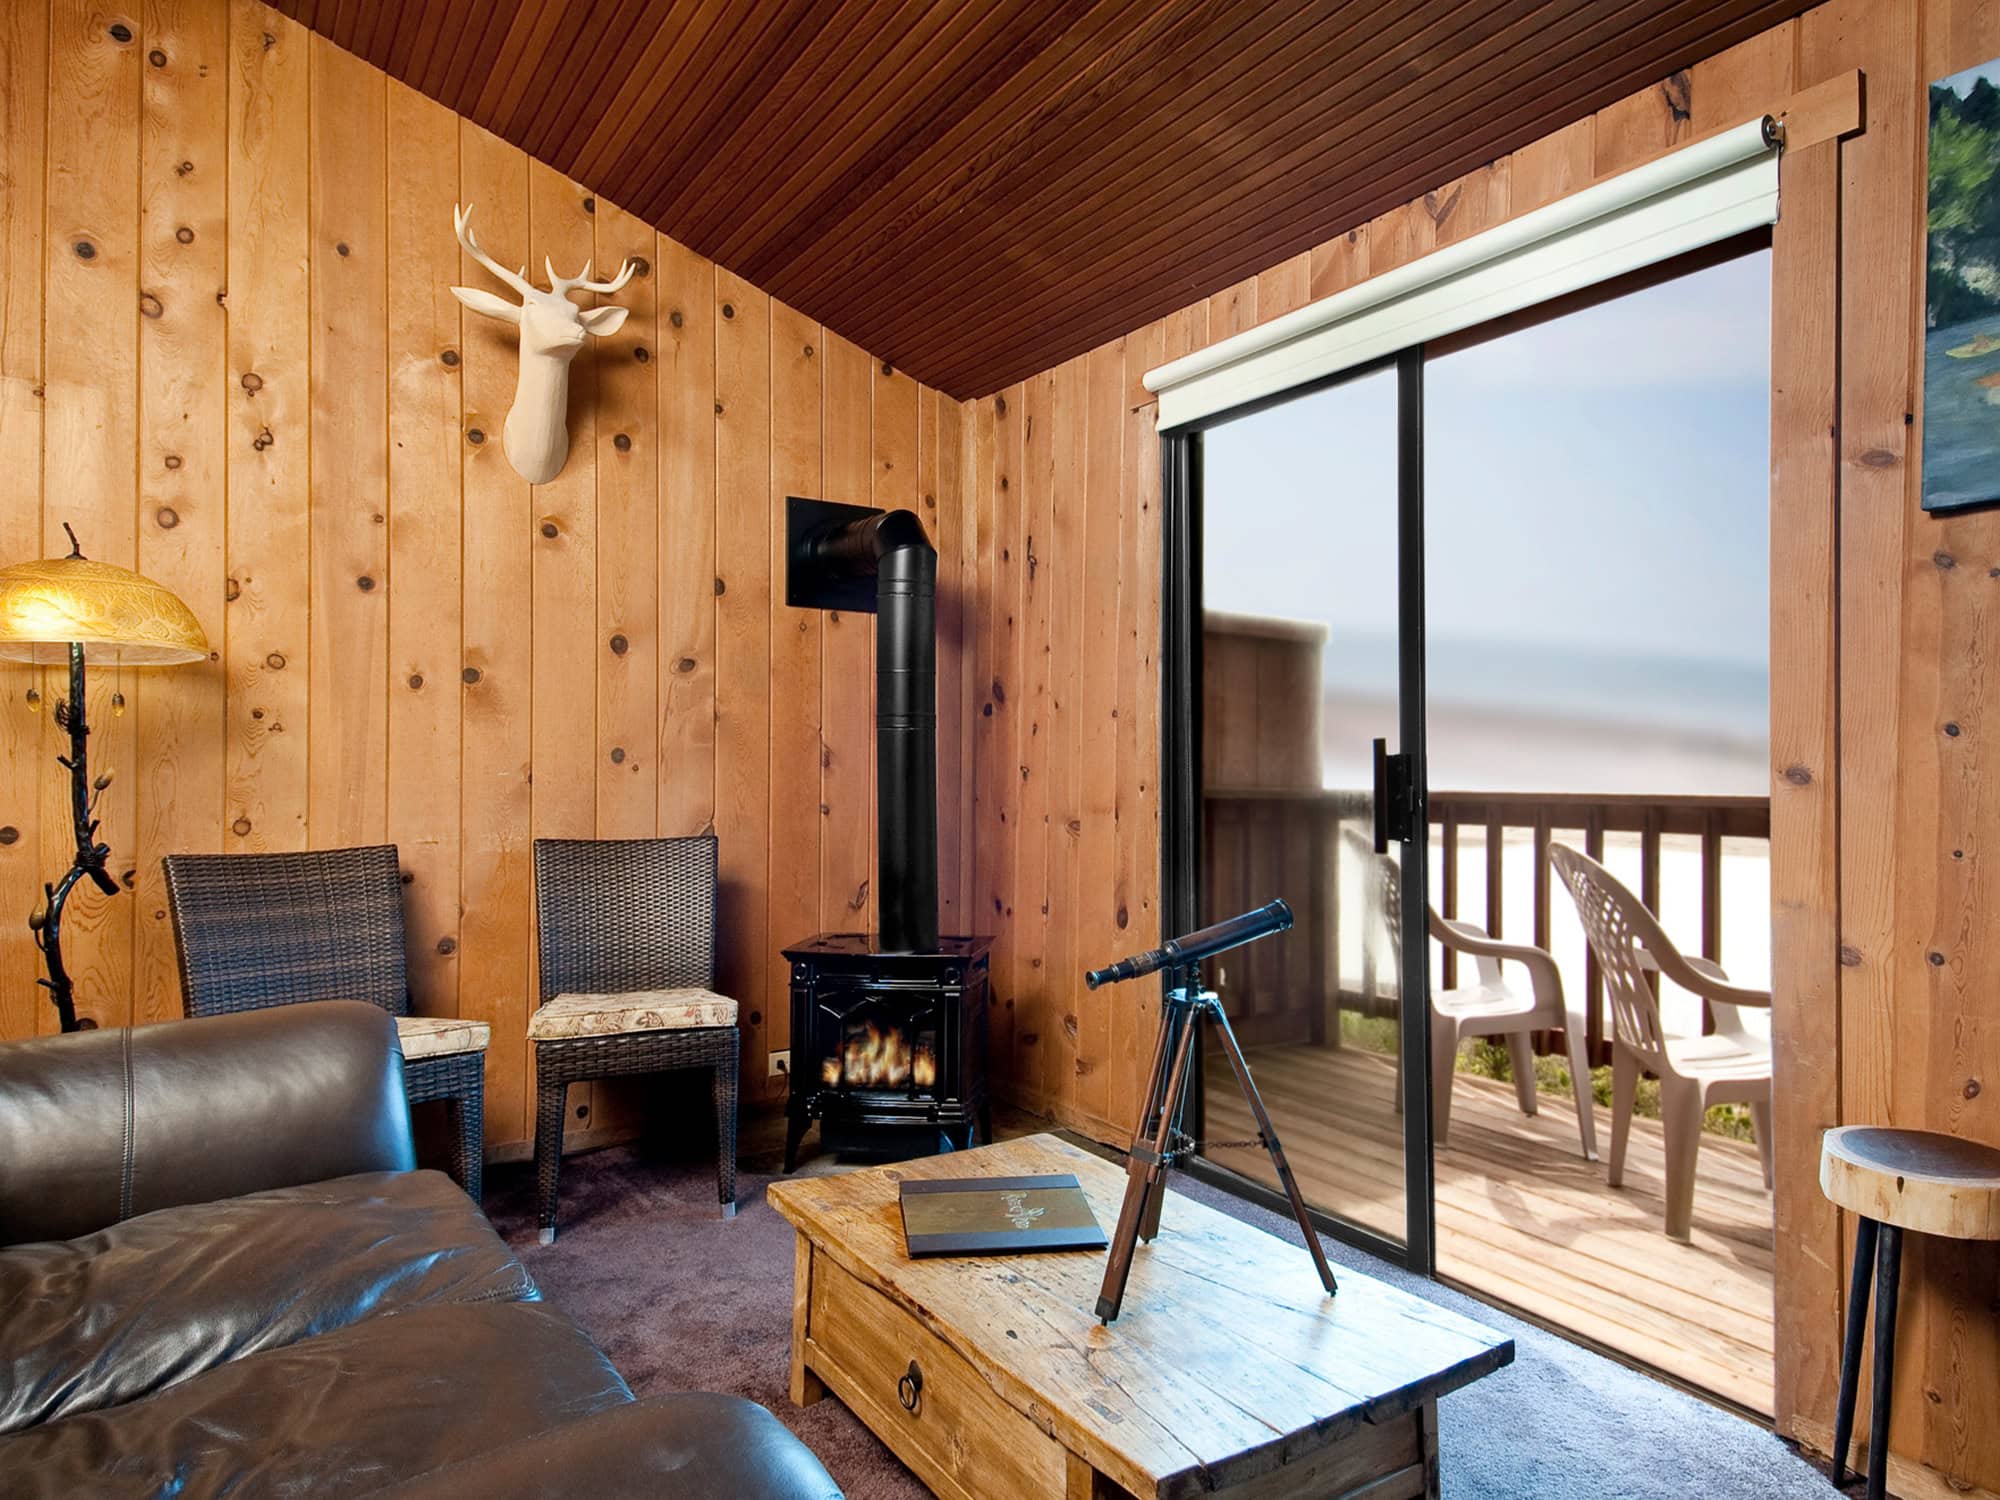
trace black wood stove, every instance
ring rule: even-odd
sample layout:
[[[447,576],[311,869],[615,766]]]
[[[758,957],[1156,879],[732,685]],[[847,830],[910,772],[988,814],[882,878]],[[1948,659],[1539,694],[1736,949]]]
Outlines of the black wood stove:
[[[784,951],[791,964],[791,1078],[785,1170],[792,1171],[802,1139],[812,1120],[819,1120],[823,1146],[921,1155],[945,1142],[959,1150],[992,1137],[987,1087],[988,939],[944,937],[930,952],[886,953],[871,934],[824,934]]]
[[[936,554],[918,518],[906,509],[892,512],[791,497],[787,506],[787,605],[878,614],[876,720],[879,931],[873,934],[823,933],[782,950],[791,964],[791,1066],[785,1170],[792,1171],[803,1136],[816,1119],[827,1147],[911,1155],[991,1139],[987,1069],[988,938],[940,936],[938,923],[935,620]]]

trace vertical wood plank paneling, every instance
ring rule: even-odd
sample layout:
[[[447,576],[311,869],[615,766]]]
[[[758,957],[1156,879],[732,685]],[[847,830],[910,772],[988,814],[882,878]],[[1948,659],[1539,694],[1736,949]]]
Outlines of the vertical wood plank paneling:
[[[659,288],[658,362],[660,523],[658,827],[666,836],[692,836],[712,829],[715,803],[716,490],[715,351],[715,272],[712,264],[666,236],[656,236]]]
[[[765,1011],[769,978],[767,884],[771,821],[769,800],[771,623],[771,318],[769,297],[730,273],[718,270],[716,281],[717,562],[716,823],[721,869],[722,987],[738,1001],[743,1044],[743,1076],[755,1090],[765,1074],[765,1029],[753,1016]]]
[[[996,681],[1004,685],[1011,734],[1000,769],[996,810],[1004,822],[995,857],[996,904],[1004,903],[994,964],[1007,1022],[1008,1052],[995,1054],[1012,1060],[1014,1077],[1028,1080],[1024,1060],[1031,1057],[1035,1017],[1027,1002],[1031,955],[1017,911],[1022,867],[1032,852],[1025,833],[1029,803],[1029,759],[1035,732],[1030,643],[1030,570],[1028,450],[1030,392],[1025,382],[995,397],[995,460],[999,544],[994,583],[995,630],[1001,632],[996,654]],[[1026,912],[1039,913],[1039,896],[1031,890]]]
[[[937,805],[940,933],[963,931],[957,876],[963,825],[956,803],[962,751],[957,699],[962,679],[959,637],[958,523],[942,491],[939,443],[939,397],[935,391],[920,387],[917,418],[919,514],[937,550],[935,711],[936,715]]]
[[[1004,594],[1001,479],[997,433],[1006,396],[975,402],[971,408],[970,471],[974,545],[973,606],[977,619],[970,651],[976,713],[972,721],[972,793],[969,840],[973,846],[970,929],[994,937],[989,1044],[999,1074],[995,1088],[1005,1087],[1012,1050],[1012,979],[1007,908],[1012,899],[1011,862],[1013,823],[1009,810],[1013,785],[1013,706],[1010,695],[1008,652],[1014,618],[1013,601]]]
[[[1988,710],[1990,667],[1979,644],[1994,638],[1991,570],[1979,566],[1995,549],[1994,517],[1975,512],[1923,518],[1910,527],[1902,571],[1907,601],[1902,666],[1906,681],[1897,823],[1905,854],[1894,921],[1908,955],[1896,987],[1900,1027],[1907,1036],[1914,1009],[1922,1017],[1923,1053],[1899,1058],[1898,1110],[1909,1100],[1922,1114],[1910,1123],[1973,1140],[2000,1141],[2000,1100],[1984,1083],[2000,1074],[2000,1032],[1992,999],[2000,972],[2000,949],[1987,938],[1993,890],[1977,854],[1993,847],[2000,805],[1985,762],[1996,730]],[[1995,1423],[1985,1371],[2000,1367],[2000,1327],[1991,1313],[2000,1297],[2000,1278],[1990,1246],[1929,1239],[1918,1262],[1925,1316],[1915,1378],[1899,1371],[1897,1401],[1921,1413],[1916,1432],[1895,1428],[1903,1447],[1942,1473],[2000,1487],[2000,1423]],[[1927,116],[1927,82],[1992,59],[2000,49],[2000,13],[1976,0],[1927,0],[1919,15],[1920,63],[1910,104],[1920,133]],[[1920,291],[1910,305],[1913,371],[1922,370],[1925,309]],[[1920,503],[1919,443],[1911,444],[1903,505],[1910,515]],[[1915,210],[1919,227],[1928,219],[1920,152]],[[1922,287],[1923,241],[1918,238],[1912,281]],[[1921,378],[1911,393],[1922,406]]]
[[[534,487],[532,700],[532,837],[589,838],[596,833],[596,773],[600,733],[594,665],[597,642],[595,610],[598,544],[596,461],[598,352],[592,339],[575,357],[569,370],[568,457],[555,479]],[[558,274],[576,276],[595,253],[594,203],[580,186],[538,161],[529,158],[529,268],[555,266]],[[595,1084],[571,1084],[566,1117],[571,1127],[595,1128]],[[532,1100],[532,1076],[523,1082]],[[536,950],[530,942],[531,974]]]
[[[1159,858],[1156,827],[1159,688],[1156,649],[1162,564],[1155,498],[1159,480],[1157,406],[1150,402],[1122,411],[1116,630],[1116,715],[1113,826],[1114,854],[1110,943],[1121,954],[1155,946],[1159,937],[1155,898]],[[1136,1128],[1145,1051],[1157,1028],[1156,990],[1149,985],[1127,985],[1100,992],[1087,1003],[1105,1004],[1108,1014],[1105,1109],[1114,1132]],[[1164,356],[1165,326],[1157,322],[1127,338],[1124,348],[1124,384],[1128,393]]]
[[[1797,23],[1786,22],[1694,66],[1690,71],[1690,135],[1697,136],[1743,123],[1760,114],[1769,113],[1793,88]]]
[[[1329,296],[1363,280],[1367,274],[1367,240],[1365,224],[1318,246],[1309,253],[1309,297],[1313,300]],[[1163,339],[1168,320],[1162,320],[1161,326]]]
[[[925,451],[924,492],[934,499],[938,520],[941,584],[939,661],[941,929],[947,933],[971,933],[970,869],[974,846],[971,831],[971,677],[968,645],[975,623],[970,596],[974,538],[968,511],[967,418],[963,406],[925,387],[921,395],[931,419],[922,430],[935,449]]]
[[[1043,1113],[1050,1107],[1049,1081],[1054,1071],[1044,1059],[1056,1047],[1051,1031],[1057,1023],[1046,1002],[1050,907],[1052,662],[1050,641],[1054,614],[1046,557],[1053,549],[1055,461],[1053,437],[1058,373],[1050,370],[1027,382],[1023,391],[1020,442],[1018,665],[1023,698],[1015,745],[1021,777],[1011,919],[1014,1020],[1012,1070],[1023,1105]]]
[[[959,788],[952,808],[959,825],[957,932],[991,936],[991,927],[979,916],[974,882],[978,850],[975,823],[975,767],[973,744],[983,693],[974,665],[983,606],[979,578],[981,552],[976,505],[977,479],[973,406],[941,398],[939,432],[941,464],[956,468],[956,475],[944,478],[939,505],[949,506],[958,518],[958,640]]]
[[[1662,154],[1691,137],[1691,79],[1687,71],[1681,71],[1598,112],[1595,118],[1593,171],[1600,180]]]
[[[1787,160],[1786,212],[1774,232],[1771,565],[1774,580],[1771,660],[1791,667],[1771,674],[1773,1055],[1788,1086],[1778,1095],[1774,1221],[1777,1243],[1800,1246],[1776,1305],[1776,1347],[1796,1349],[1798,1357],[1777,1362],[1775,1400],[1781,1424],[1794,1412],[1831,1410],[1838,1354],[1829,1341],[1841,1300],[1839,1222],[1817,1185],[1818,1142],[1823,1130],[1840,1121],[1839,944],[1835,637],[1838,477],[1833,435],[1837,423],[1839,147],[1829,142]]]
[[[386,152],[398,164],[387,183],[388,535],[387,837],[397,845],[404,875],[409,977],[415,1004],[422,1014],[459,1014],[461,805],[457,797],[442,794],[460,777],[463,685],[460,680],[463,613],[460,308],[449,289],[459,278],[459,253],[446,205],[460,198],[458,122],[448,110],[400,84],[389,84],[387,100]]]
[[[1304,252],[1260,273],[1257,278],[1256,315],[1260,324],[1294,310],[1311,300],[1312,252]]]
[[[1130,923],[1119,878],[1118,780],[1120,776],[1121,674],[1137,643],[1121,634],[1125,532],[1126,340],[1120,339],[1093,351],[1084,361],[1080,569],[1076,570],[1078,688],[1074,701],[1077,881],[1074,903],[1074,940],[1069,964],[1052,978],[1076,1019],[1074,1071],[1077,1111],[1105,1130],[1112,1128],[1110,1061],[1113,1055],[1112,996],[1085,992],[1079,977],[1083,969],[1123,956],[1123,929]],[[1306,267],[1300,256],[1295,279],[1302,300]]]
[[[658,640],[659,534],[658,394],[654,356],[657,334],[654,230],[643,221],[602,200],[595,200],[592,259],[599,280],[614,280],[628,262],[637,269],[614,299],[592,296],[591,303],[615,302],[629,311],[621,326],[609,336],[591,336],[585,354],[594,370],[596,527],[595,632],[593,651],[596,670],[595,831],[600,838],[651,837],[658,828],[659,779],[655,756],[660,741]],[[628,1131],[639,1121],[646,1085],[640,1080],[598,1084],[592,1091],[593,1129],[599,1133]]]
[[[44,185],[48,84],[48,10],[39,5],[0,7],[0,288],[0,472],[12,476],[13,496],[0,510],[0,552],[8,561],[39,555],[42,541]],[[44,780],[57,772],[44,758],[42,716],[30,705],[28,693],[39,690],[40,673],[26,664],[0,663],[0,882],[11,895],[14,916],[0,920],[0,1036],[34,1035],[48,1006],[36,982],[41,960],[21,913],[31,908],[42,883],[41,806]]]
[[[130,568],[136,564],[136,493],[132,435],[137,425],[140,107],[141,42],[135,30],[81,0],[55,0],[51,7],[50,109],[46,143],[45,311],[49,330],[45,353],[42,551],[56,557],[70,550],[61,523],[72,523],[86,555]],[[77,887],[63,915],[64,957],[76,986],[78,1015],[106,1025],[125,1024],[132,1014],[135,743],[133,714],[112,709],[115,695],[137,702],[136,671],[102,664],[89,674],[90,769],[112,775],[116,790],[98,802],[99,836],[113,851],[111,871],[123,889],[108,898],[87,881]],[[67,866],[75,850],[65,777],[45,774],[42,785],[41,867],[54,874]],[[44,670],[41,694],[50,705],[67,694],[66,668]],[[44,714],[43,755],[53,755],[61,737],[51,714]],[[52,1028],[55,1013],[43,1005],[39,1022]]]
[[[1517,216],[1560,199],[1591,184],[1595,154],[1593,117],[1573,123],[1515,152],[1509,160],[1509,210]]]
[[[830,612],[823,621],[820,721],[822,738],[820,792],[825,824],[821,846],[820,927],[830,931],[868,931],[872,926],[873,805],[874,797],[872,686],[874,672],[872,615]],[[825,339],[823,387],[824,497],[837,503],[873,504],[871,470],[873,361],[858,347],[828,331]]]
[[[315,34],[311,43],[310,232],[312,443],[308,840],[318,848],[380,843],[386,831],[388,618],[387,613],[388,463],[386,305],[386,96],[384,75]]]
[[[1909,298],[1882,295],[1879,288],[1912,286],[1917,205],[1913,92],[1917,53],[1915,14],[1911,6],[1861,7],[1838,0],[1801,20],[1799,78],[1805,84],[1861,64],[1869,67],[1866,132],[1842,145],[1841,264],[1871,267],[1867,278],[1842,277],[1840,306],[1840,781],[1841,1110],[1850,1119],[1920,1126],[1922,1104],[1897,1088],[1912,1051],[1898,1022],[1898,994],[1926,994],[1928,934],[1906,938],[1897,927],[1896,897],[1908,831],[1898,817],[1899,742],[1906,709],[1898,663],[1905,646],[1900,569],[1905,546],[1912,320]],[[1904,1334],[1921,1342],[1929,1303],[1920,1293],[1903,1304]],[[1923,1416],[1905,1400],[1892,1440],[1910,1452]]]
[[[228,305],[227,566],[224,661],[227,681],[225,852],[301,849],[306,841],[309,717],[310,318],[308,164],[309,36],[253,0],[232,0],[230,9]]]
[[[513,328],[467,311],[460,314],[462,407],[463,589],[461,814],[462,818],[460,1012],[491,1025],[486,1075],[486,1130],[489,1144],[521,1141],[532,1128],[526,1024],[534,999],[530,990],[533,664],[533,500],[531,488],[507,465],[499,433],[515,387],[516,353]],[[459,123],[460,192],[477,210],[478,242],[503,265],[526,265],[529,242],[529,168],[525,156],[477,126]],[[486,287],[491,277],[468,256],[460,257],[459,284]]]
[[[1258,321],[1258,277],[1252,276],[1207,298],[1207,342],[1217,342],[1255,326]]]
[[[1086,566],[1088,357],[1077,357],[1057,371],[1053,411],[1051,496],[1054,509],[1048,552],[1042,563],[1048,574],[1051,613],[1047,647],[1050,677],[1048,732],[1048,871],[1043,891],[1049,930],[1041,982],[1047,1024],[1042,1058],[1047,1096],[1069,1110],[1077,1109],[1078,1012],[1082,810],[1081,787],[1083,619]]]
[[[620,330],[608,337],[594,337],[587,351],[596,372],[596,455],[597,555],[595,659],[597,676],[596,825],[600,837],[650,837],[658,827],[659,622],[660,506],[656,294],[659,282],[653,271],[654,231],[641,220],[600,200],[594,215],[594,261],[599,279],[612,279],[627,261],[643,267],[612,300],[630,310]]]
[[[922,515],[918,486],[918,387],[916,382],[886,361],[871,360],[870,495],[867,503],[884,510],[909,509]],[[867,801],[869,812],[869,929],[879,923],[879,836],[877,813],[880,767],[873,764],[874,660],[877,620],[871,613],[866,620],[870,667],[864,679],[868,685],[871,771]]]
[[[210,642],[211,660],[148,674],[134,685],[139,701],[135,729],[136,774],[126,786],[136,810],[134,1019],[148,1022],[181,1015],[178,965],[156,851],[211,851],[219,847],[223,825],[225,470],[223,381],[227,347],[226,312],[218,293],[226,286],[228,10],[204,0],[149,0],[141,28],[150,61],[142,82],[138,474],[140,571],[173,589],[196,613]]]
[[[1431,242],[1436,248],[1462,240],[1504,221],[1510,212],[1511,163],[1504,159],[1481,168],[1426,194],[1420,201],[1421,210],[1432,222]]]
[[[822,825],[819,791],[822,612],[784,604],[786,497],[819,497],[822,485],[822,333],[817,323],[775,301],[770,310],[771,430],[770,486],[765,509],[770,562],[770,667],[768,681],[770,731],[766,1005],[762,1027],[769,1049],[789,1048],[789,968],[779,949],[818,931]],[[745,1093],[782,1096],[783,1082],[767,1082],[761,1067]]]

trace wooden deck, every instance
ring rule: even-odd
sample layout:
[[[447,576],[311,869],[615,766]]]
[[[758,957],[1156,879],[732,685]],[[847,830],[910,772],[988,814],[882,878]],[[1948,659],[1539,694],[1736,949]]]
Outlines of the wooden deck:
[[[1624,1188],[1610,1189],[1602,1165],[1581,1159],[1572,1102],[1543,1095],[1535,1118],[1520,1114],[1511,1085],[1462,1075],[1456,1080],[1449,1142],[1436,1153],[1439,1275],[1482,1296],[1762,1415],[1773,1409],[1773,1245],[1771,1197],[1763,1188],[1755,1147],[1709,1134],[1699,1160],[1692,1245],[1671,1242],[1663,1232],[1663,1135],[1658,1121],[1635,1119]],[[1400,1240],[1404,1229],[1400,1129],[1389,1059],[1361,1051],[1295,1045],[1253,1048],[1249,1061],[1308,1201]],[[1227,1063],[1211,1059],[1206,1134],[1215,1139],[1244,1139],[1255,1133]],[[1262,1182],[1275,1181],[1261,1148],[1212,1150],[1213,1159]],[[1600,1150],[1609,1150],[1609,1110],[1597,1111]]]

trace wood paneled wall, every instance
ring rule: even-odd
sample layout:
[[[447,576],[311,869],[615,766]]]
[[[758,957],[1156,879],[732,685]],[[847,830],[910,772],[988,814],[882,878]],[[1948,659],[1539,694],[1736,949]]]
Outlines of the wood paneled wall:
[[[978,782],[976,899],[1031,888],[1035,868],[1060,876],[1095,829],[1042,825],[1042,812],[1079,805],[1058,768],[1065,704],[1090,704],[1091,657],[1061,653],[1071,621],[1036,591],[1091,569],[1075,538],[1111,525],[1113,500],[1098,478],[1114,460],[1148,466],[1116,500],[1121,527],[1137,494],[1143,551],[1121,590],[1144,622],[1159,609],[1151,409],[1137,376],[1164,359],[1279,315],[1857,70],[1865,76],[1865,130],[1787,155],[1773,261],[1773,717],[1774,925],[1779,993],[1778,1394],[1780,1430],[1823,1448],[1829,1440],[1851,1225],[1827,1210],[1815,1184],[1818,1129],[1845,1120],[1928,1127],[2000,1145],[2000,938],[1979,858],[2000,848],[2000,800],[1980,774],[1985,742],[2000,732],[1986,705],[2000,561],[2000,511],[1928,518],[1918,504],[1926,83],[2000,54],[2000,12],[1978,0],[1835,0],[1096,352],[974,403],[976,496],[1020,494],[999,516],[998,595],[1023,607],[1006,622],[975,727],[1004,746],[974,754],[1025,768],[1022,784]],[[1913,1241],[1905,1270],[1891,1483],[1907,1495],[2000,1491],[2000,1266],[1990,1248]],[[1132,926],[1107,945],[1090,906],[1019,907],[997,969],[1015,1032],[1007,1049],[1018,1095],[1110,1140],[1128,1129],[1148,1020],[1122,989],[1088,997],[1056,957],[1154,941],[1157,907],[1135,906]],[[1117,863],[1153,879],[1156,742],[1151,723],[1111,792],[1145,816],[1119,830]],[[1095,420],[1097,380],[1125,366],[1124,425]],[[1027,570],[1005,548],[1035,538]]]
[[[518,1152],[531,1132],[532,837],[718,833],[724,866],[723,984],[742,1001],[747,1094],[768,1095],[766,1052],[789,1043],[782,941],[872,922],[872,620],[784,607],[781,510],[787,493],[919,509],[940,546],[944,924],[963,926],[971,849],[961,580],[975,572],[965,486],[970,425],[962,408],[254,0],[152,0],[126,13],[68,0],[0,6],[0,556],[9,561],[66,550],[60,524],[74,522],[88,552],[166,581],[197,610],[215,651],[206,665],[92,676],[93,763],[114,770],[104,824],[127,894],[78,893],[65,929],[85,1013],[104,1025],[179,1015],[178,978],[158,862],[170,850],[276,850],[394,840],[402,850],[417,1008],[490,1020],[488,1142]],[[618,300],[633,314],[572,366],[569,462],[555,482],[531,488],[507,465],[499,437],[517,372],[514,329],[460,310],[450,284],[491,285],[452,238],[452,202],[474,203],[480,242],[507,265],[644,263]],[[25,921],[44,881],[68,863],[51,675],[11,666],[0,677],[0,1036],[51,1029]],[[570,1128],[586,1141],[630,1122],[613,1089],[576,1091]]]

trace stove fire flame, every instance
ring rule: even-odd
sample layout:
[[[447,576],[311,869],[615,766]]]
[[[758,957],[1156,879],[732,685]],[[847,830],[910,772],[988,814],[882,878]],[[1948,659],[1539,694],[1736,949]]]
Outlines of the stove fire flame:
[[[924,1042],[913,1045],[902,1028],[881,1025],[872,1020],[847,1029],[840,1055],[825,1058],[821,1066],[821,1080],[826,1087],[872,1088],[934,1087],[937,1081],[937,1064],[934,1049]]]

